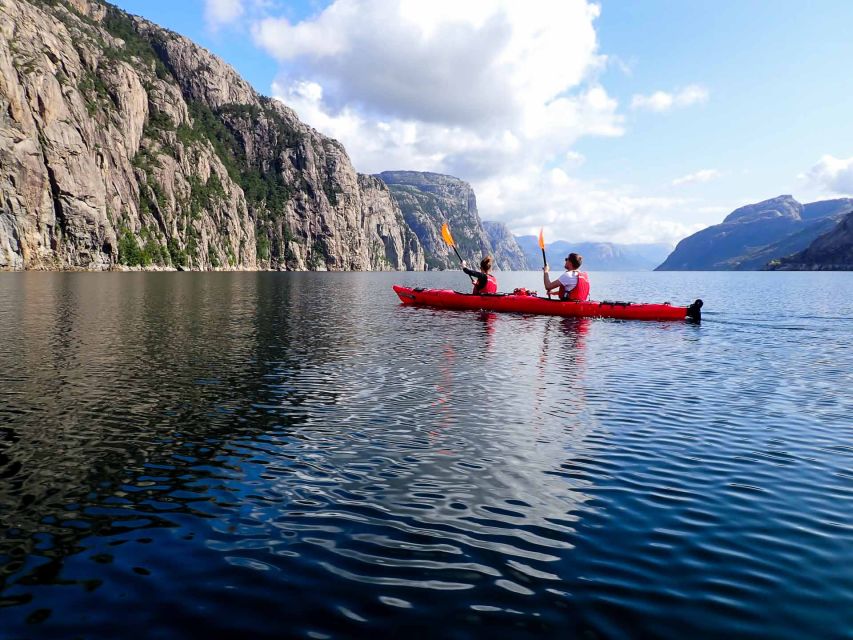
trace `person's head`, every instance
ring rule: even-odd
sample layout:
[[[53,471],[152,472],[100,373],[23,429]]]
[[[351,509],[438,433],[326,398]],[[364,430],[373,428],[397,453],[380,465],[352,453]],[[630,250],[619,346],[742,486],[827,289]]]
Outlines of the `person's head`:
[[[484,273],[489,273],[492,267],[493,261],[491,256],[487,256],[482,259],[480,263],[481,271]]]
[[[572,252],[565,259],[566,266],[571,268],[573,270],[579,269],[581,265],[583,260],[582,256],[576,253]]]

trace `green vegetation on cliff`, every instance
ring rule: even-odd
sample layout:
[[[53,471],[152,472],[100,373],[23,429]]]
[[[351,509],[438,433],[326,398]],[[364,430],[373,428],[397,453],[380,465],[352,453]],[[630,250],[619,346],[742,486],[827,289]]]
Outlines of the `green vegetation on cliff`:
[[[227,64],[185,38],[99,0],[5,0],[3,16],[14,28],[14,38],[0,39],[0,110],[8,116],[0,130],[3,170],[0,180],[0,204],[8,222],[0,225],[0,269],[107,269],[120,265],[144,268],[379,269],[424,268],[423,253],[387,192],[356,174],[343,147],[303,123],[286,105],[260,95]]]

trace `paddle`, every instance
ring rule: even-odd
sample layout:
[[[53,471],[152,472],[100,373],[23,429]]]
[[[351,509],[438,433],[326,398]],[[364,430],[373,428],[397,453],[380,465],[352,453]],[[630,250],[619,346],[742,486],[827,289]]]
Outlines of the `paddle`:
[[[448,223],[444,222],[441,229],[441,234],[443,239],[449,246],[453,248],[455,252],[461,263],[464,262],[456,247],[449,228]]]
[[[545,251],[544,232],[544,228],[540,228],[539,241],[539,245],[542,252],[543,260],[543,267],[548,267],[547,263]],[[546,294],[548,298],[551,298],[551,292],[546,289]]]
[[[460,263],[464,265],[464,262],[456,247],[449,228],[448,223],[444,222],[441,228],[441,234],[443,239],[449,246],[453,248],[456,254],[460,261]],[[469,276],[473,284],[475,280]]]

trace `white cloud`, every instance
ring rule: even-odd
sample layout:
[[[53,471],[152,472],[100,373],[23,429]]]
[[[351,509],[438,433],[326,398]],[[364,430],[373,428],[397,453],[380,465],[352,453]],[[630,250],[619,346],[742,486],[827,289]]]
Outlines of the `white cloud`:
[[[570,167],[578,167],[583,165],[587,161],[584,155],[580,153],[573,150],[569,150],[565,155],[565,166]]]
[[[694,208],[695,213],[706,216],[726,215],[732,211],[734,207],[719,205],[707,205]]]
[[[704,169],[678,178],[672,181],[672,186],[678,186],[688,184],[709,182],[722,176],[721,172],[715,169]]]
[[[294,23],[282,18],[268,18],[255,23],[253,33],[257,43],[282,62],[282,73],[273,85],[272,94],[296,110],[299,116],[317,129],[342,140],[357,169],[366,173],[398,168],[443,171],[470,181],[509,172],[520,162],[554,166],[579,164],[577,156],[571,154],[571,145],[584,135],[619,136],[624,130],[617,103],[595,80],[606,59],[598,53],[594,21],[600,9],[584,0],[569,0],[559,3],[537,0],[532,7],[510,0],[462,3],[446,0],[426,3],[415,0],[337,0],[314,18]]]
[[[541,109],[538,122],[532,121],[514,128],[499,128],[492,131],[408,119],[372,117],[348,104],[335,112],[328,111],[324,98],[324,88],[316,82],[302,81],[288,84],[275,82],[272,87],[273,96],[292,107],[301,118],[319,130],[343,142],[359,171],[373,173],[397,168],[445,172],[471,181],[514,172],[518,162],[531,162],[542,165],[550,161],[556,165],[577,166],[583,162],[583,157],[569,148],[584,131],[605,135],[619,135],[621,131],[615,102],[602,98],[601,89],[593,88],[572,99],[561,99]]]
[[[542,126],[540,114],[561,117],[559,102],[604,64],[604,57],[599,55],[593,22],[600,10],[584,0],[568,0],[558,3],[539,0],[524,4],[510,0],[471,2],[433,0],[428,3],[417,0],[337,0],[316,17],[294,24],[284,18],[268,18],[257,22],[252,30],[257,43],[284,64],[286,75],[282,81],[287,84],[308,80],[324,85],[325,109],[336,110],[348,105],[375,116],[474,128]]]
[[[492,179],[474,184],[480,211],[501,211],[500,215],[489,217],[507,224],[515,234],[524,235],[536,234],[543,225],[549,240],[605,241],[623,243],[667,242],[673,245],[682,238],[704,228],[707,224],[679,222],[683,210],[691,206],[690,200],[679,198],[649,197],[638,195],[625,188],[587,183],[573,178],[560,168],[543,173],[535,166],[521,167],[517,176],[507,179]]]
[[[819,162],[810,169],[803,177],[809,181],[813,186],[831,193],[846,195],[853,195],[853,157],[845,159],[839,159],[829,155],[824,155]]]
[[[323,112],[322,88],[318,83],[302,82],[286,86],[274,85],[273,94],[294,108],[301,117],[319,129],[344,142],[360,171],[375,172],[390,169],[432,170],[458,176],[473,184],[481,217],[506,223],[516,234],[532,233],[544,225],[550,239],[626,242],[668,242],[672,244],[708,225],[680,223],[681,211],[689,201],[683,199],[642,197],[617,188],[592,185],[571,177],[567,171],[584,163],[583,155],[543,138],[536,141],[524,140],[507,132],[489,137],[461,128],[403,120],[373,120],[348,107],[333,115]],[[555,157],[561,153],[560,166],[547,170],[543,169],[543,159]]]
[[[244,9],[243,0],[205,0],[205,6],[204,13],[206,22],[209,28],[216,30],[221,27],[235,23],[244,14]]]
[[[665,112],[675,108],[679,108],[707,102],[709,98],[709,91],[701,85],[690,85],[674,93],[668,93],[661,90],[648,95],[635,94],[632,98],[631,109],[642,109],[657,112]]]
[[[438,0],[336,0],[314,17],[301,21],[269,17],[255,22],[251,30],[256,43],[279,61],[282,69],[272,86],[272,95],[292,107],[303,121],[344,143],[357,171],[372,173],[399,168],[452,174],[473,184],[482,218],[506,223],[514,232],[527,232],[545,225],[550,238],[623,242],[675,242],[704,226],[683,222],[684,199],[644,197],[629,190],[581,182],[568,173],[586,161],[572,146],[584,136],[622,136],[625,123],[617,102],[598,81],[608,59],[599,52],[594,24],[600,7],[585,0],[478,1]],[[671,105],[681,106],[707,99],[707,91],[694,85],[671,97]]]

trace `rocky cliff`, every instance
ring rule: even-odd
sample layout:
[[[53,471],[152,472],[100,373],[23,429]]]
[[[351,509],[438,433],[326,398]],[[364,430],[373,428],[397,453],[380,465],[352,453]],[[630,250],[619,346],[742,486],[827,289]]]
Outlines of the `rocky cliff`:
[[[849,271],[853,270],[853,211],[849,211],[832,230],[813,241],[805,250],[789,256],[771,261],[766,267],[770,270],[838,270]]]
[[[526,257],[515,237],[503,223],[488,221],[482,221],[482,226],[491,246],[491,252],[500,268],[507,270],[528,270],[530,266]]]
[[[287,106],[256,93],[231,67],[185,38],[96,0],[0,0],[0,269],[105,269],[122,265],[133,268],[349,270],[424,269],[424,252],[382,181],[355,172],[342,145],[303,124]]]
[[[740,270],[761,269],[767,262],[806,248],[811,242],[837,224],[840,219],[853,205],[853,199],[846,198],[812,203],[803,205],[788,194],[736,209],[724,219],[723,223],[709,227],[682,240],[657,270]]]
[[[484,255],[493,255],[498,270],[526,269],[524,257],[514,238],[503,224],[482,222],[478,213],[475,193],[468,183],[451,176],[428,172],[406,171],[386,171],[377,176],[387,184],[403,213],[405,221],[417,236],[424,248],[429,269],[459,268],[459,261],[452,249],[442,240],[440,230],[444,221],[449,224],[456,247],[462,257],[472,264],[477,264]]]

